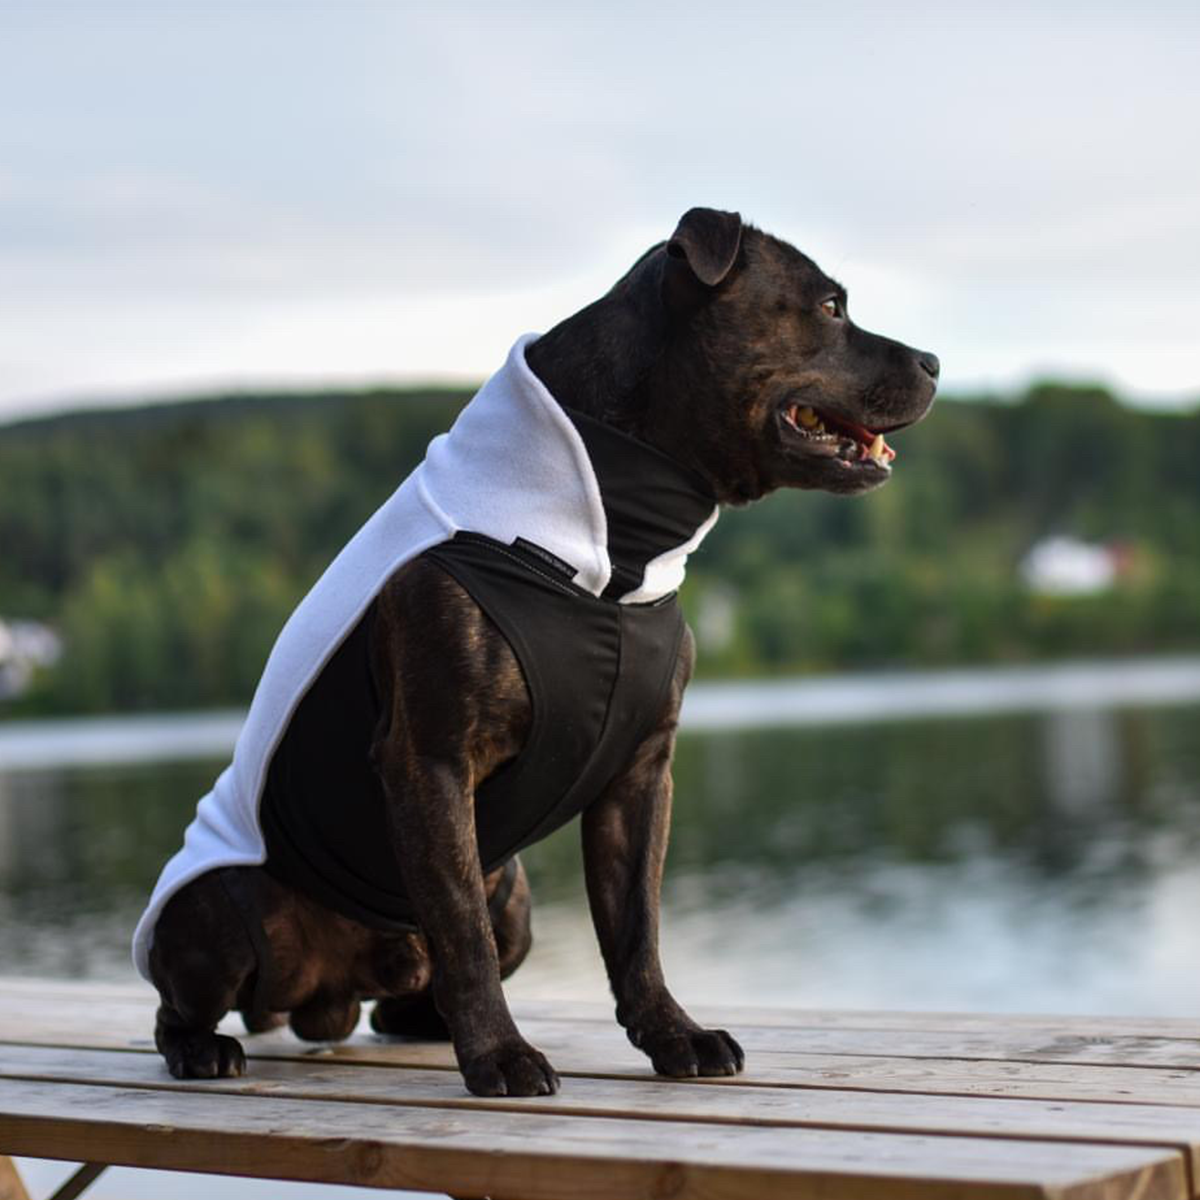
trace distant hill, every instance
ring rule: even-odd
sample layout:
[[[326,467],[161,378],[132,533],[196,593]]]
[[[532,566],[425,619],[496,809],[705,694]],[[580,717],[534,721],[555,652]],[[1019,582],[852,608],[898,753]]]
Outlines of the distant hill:
[[[782,493],[750,509],[726,513],[693,561],[683,600],[699,629],[702,671],[712,674],[775,673],[885,664],[933,664],[1200,648],[1200,411],[1167,415],[1129,408],[1104,389],[1047,383],[1005,402],[940,400],[926,423],[894,438],[900,456],[894,480],[876,494],[849,501],[814,493]],[[93,711],[245,703],[280,623],[346,539],[419,460],[429,439],[452,422],[468,391],[379,389],[371,391],[243,395],[35,418],[0,428],[0,617],[42,619],[62,633],[64,657],[20,703],[25,711]],[[1040,596],[1027,591],[1016,568],[1031,546],[1053,533],[1119,546],[1127,568],[1111,591],[1089,596]]]

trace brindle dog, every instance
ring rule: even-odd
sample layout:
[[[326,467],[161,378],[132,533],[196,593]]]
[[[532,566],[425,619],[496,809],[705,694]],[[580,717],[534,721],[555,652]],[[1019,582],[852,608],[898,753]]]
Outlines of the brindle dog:
[[[422,933],[382,933],[357,924],[277,881],[263,868],[228,868],[199,877],[171,898],[159,920],[149,963],[161,999],[155,1039],[174,1076],[240,1075],[245,1061],[239,1042],[213,1032],[227,1010],[239,1008],[251,1032],[287,1021],[303,1039],[341,1039],[355,1027],[361,999],[376,998],[371,1024],[382,1033],[451,1037],[467,1087],[479,1095],[552,1093],[559,1082],[547,1059],[521,1037],[500,987],[530,949],[530,891],[522,870],[503,908],[488,903],[502,873],[482,874],[474,832],[472,787],[520,752],[531,718],[522,672],[507,642],[454,579],[428,559],[415,558],[393,574],[374,604],[373,667],[382,707],[372,758],[389,802],[397,864]],[[857,328],[847,315],[845,290],[796,249],[722,211],[692,209],[669,240],[650,249],[604,297],[552,329],[527,349],[527,363],[559,401],[643,439],[699,472],[723,504],[745,504],[783,486],[861,494],[889,477],[891,449],[877,436],[919,421],[932,403],[939,368],[936,357]],[[688,633],[662,715],[625,770],[581,816],[589,904],[622,1026],[663,1076],[727,1075],[742,1069],[743,1051],[726,1031],[705,1029],[691,1019],[666,987],[658,954],[658,909],[672,792],[670,767],[682,695],[692,671],[695,649]]]

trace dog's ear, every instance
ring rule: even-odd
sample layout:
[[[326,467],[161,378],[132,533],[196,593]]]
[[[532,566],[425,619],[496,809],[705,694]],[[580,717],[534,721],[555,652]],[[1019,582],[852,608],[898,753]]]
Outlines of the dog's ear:
[[[666,246],[668,259],[687,267],[696,280],[707,287],[715,287],[726,277],[736,261],[741,240],[742,224],[740,214],[704,208],[692,208],[682,216],[675,231]]]

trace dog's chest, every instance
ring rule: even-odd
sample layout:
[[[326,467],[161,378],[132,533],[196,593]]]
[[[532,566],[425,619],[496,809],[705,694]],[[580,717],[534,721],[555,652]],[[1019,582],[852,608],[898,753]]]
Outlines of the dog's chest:
[[[512,853],[549,834],[583,810],[629,764],[635,750],[661,716],[674,673],[684,626],[676,597],[646,605],[623,605],[574,589],[533,553],[469,535],[461,535],[426,553],[452,575],[499,628],[517,657],[532,703],[530,732],[520,755],[486,780],[476,799],[476,826],[484,868],[497,865]]]
[[[477,792],[475,819],[481,864],[488,871],[576,816],[630,763],[635,750],[661,716],[673,677],[684,625],[676,597],[646,605],[619,604],[581,591],[533,548],[507,546],[480,535],[461,534],[425,553],[456,579],[501,631],[518,660],[531,701],[530,729],[521,753],[486,780]],[[300,702],[272,759],[259,813],[272,873],[343,914],[376,928],[393,929],[412,922],[387,826],[382,787],[367,758],[379,711],[370,680],[368,623],[364,620],[344,641]]]

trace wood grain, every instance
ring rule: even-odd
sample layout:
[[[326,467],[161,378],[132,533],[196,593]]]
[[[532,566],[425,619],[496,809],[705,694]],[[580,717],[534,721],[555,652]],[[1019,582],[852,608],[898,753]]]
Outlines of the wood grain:
[[[828,1028],[891,1030],[940,1030],[946,1032],[988,1032],[1026,1028],[1058,1029],[1068,1025],[1078,1035],[1109,1037],[1164,1037],[1200,1040],[1200,1014],[1195,1018],[1131,1016],[1064,1016],[1060,1014],[961,1013],[957,1012],[794,1008],[789,1009],[749,1006],[732,1006],[688,1004],[689,1011],[710,1025],[783,1026],[792,1029]],[[85,983],[66,980],[0,976],[0,1009],[7,996],[19,1001],[21,1007],[28,1007],[28,1001],[43,1002],[61,998],[73,1006],[78,1005],[83,991],[93,998],[133,1005],[153,1011],[157,999],[151,986],[142,981]],[[595,1001],[518,999],[511,1006],[518,1020],[555,1019],[611,1025],[615,1022],[612,1003],[601,998]]]
[[[865,1194],[885,1200],[995,1200],[1040,1196],[1066,1200],[1175,1200],[1188,1194],[1182,1156],[1152,1148],[812,1129],[786,1129],[521,1113],[480,1109],[458,1112],[406,1106],[282,1099],[272,1097],[7,1080],[3,1088],[0,1145],[7,1152],[43,1157],[84,1158],[127,1165],[482,1195],[558,1200],[566,1193],[583,1200],[747,1200],[767,1195],[784,1200],[860,1200]]]
[[[727,1021],[748,1054],[767,1052],[925,1059],[1090,1064],[1200,1071],[1200,1030],[1193,1036],[1184,1033],[1189,1023],[1167,1023],[1156,1033],[1152,1022],[1128,1023],[1142,1032],[1105,1032],[1105,1023],[1094,1019],[981,1017],[961,1028],[942,1027],[932,1015],[903,1027],[805,1025],[808,1014],[800,1010],[794,1026]],[[78,996],[58,985],[39,995],[35,987],[0,984],[0,1040],[49,1041],[72,1035],[85,1009]],[[580,1020],[518,1010],[518,1020],[525,1035],[550,1055],[563,1048],[610,1056],[622,1067],[641,1062],[611,1018]],[[88,1044],[128,1045],[149,1043],[155,1005],[153,990],[146,988],[95,991],[95,1008],[103,1013],[103,1028],[87,1032]],[[240,1034],[239,1019],[230,1016],[222,1029]]]
[[[743,1082],[763,1085],[1057,1099],[1200,1106],[1200,1072],[1188,1067],[1097,1065],[1094,1055],[1045,1062],[1003,1057],[999,1048],[988,1058],[933,1057],[849,1052],[846,1048],[838,1053],[751,1049]],[[32,985],[15,988],[0,983],[0,1038],[15,1042],[54,1044],[84,1048],[131,1048],[152,1051],[153,993],[148,989],[113,989],[111,994],[87,986],[81,999],[80,985],[59,984],[42,997]],[[575,1028],[560,1020],[537,1022],[537,1018],[525,1022],[526,1031],[550,1054],[560,1074],[651,1078],[650,1065],[611,1022],[583,1022]],[[387,1040],[363,1031],[335,1045],[303,1043],[286,1031],[247,1038],[233,1016],[221,1028],[240,1037],[252,1056],[297,1059],[331,1058],[348,1062],[455,1070],[448,1046]],[[1057,1027],[1035,1027],[1043,1047],[1048,1039],[1083,1038],[1074,1019],[1063,1019]],[[994,1019],[998,1039],[1012,1036],[999,1019]],[[804,1044],[804,1031],[797,1032],[795,1042]],[[1131,1046],[1121,1058],[1137,1057]],[[735,1031],[753,1045],[744,1028]]]
[[[466,1094],[448,1045],[383,1039],[363,1028],[336,1046],[303,1044],[286,1030],[247,1038],[234,1016],[223,1027],[241,1038],[251,1056],[250,1074],[238,1080],[180,1082],[169,1078],[151,1042],[155,996],[149,987],[0,979],[0,1153],[428,1190],[513,1200],[637,1198],[715,1200],[768,1196],[848,1199],[1055,1197],[1064,1200],[1155,1200],[1193,1195],[1200,1172],[1200,1023],[1152,1020],[808,1011],[713,1012],[712,1021],[732,1028],[748,1051],[747,1073],[733,1080],[660,1081],[615,1024],[607,1006],[528,1002],[515,1006],[524,1033],[551,1057],[565,1082],[558,1097],[485,1100]],[[29,1200],[16,1191],[7,1197],[0,1158],[0,1200]]]
[[[401,1068],[383,1070],[330,1062],[257,1061],[246,1077],[215,1081],[176,1081],[156,1060],[139,1053],[12,1047],[0,1065],[0,1078],[162,1089],[191,1094],[263,1095],[281,1098],[426,1107],[708,1123],[979,1136],[1153,1146],[1179,1150],[1186,1155],[1192,1171],[1200,1175],[1200,1110],[1167,1106],[1050,1102],[920,1095],[907,1097],[851,1091],[756,1088],[731,1082],[717,1088],[664,1080],[567,1079],[557,1097],[483,1099],[469,1095],[454,1072]]]

